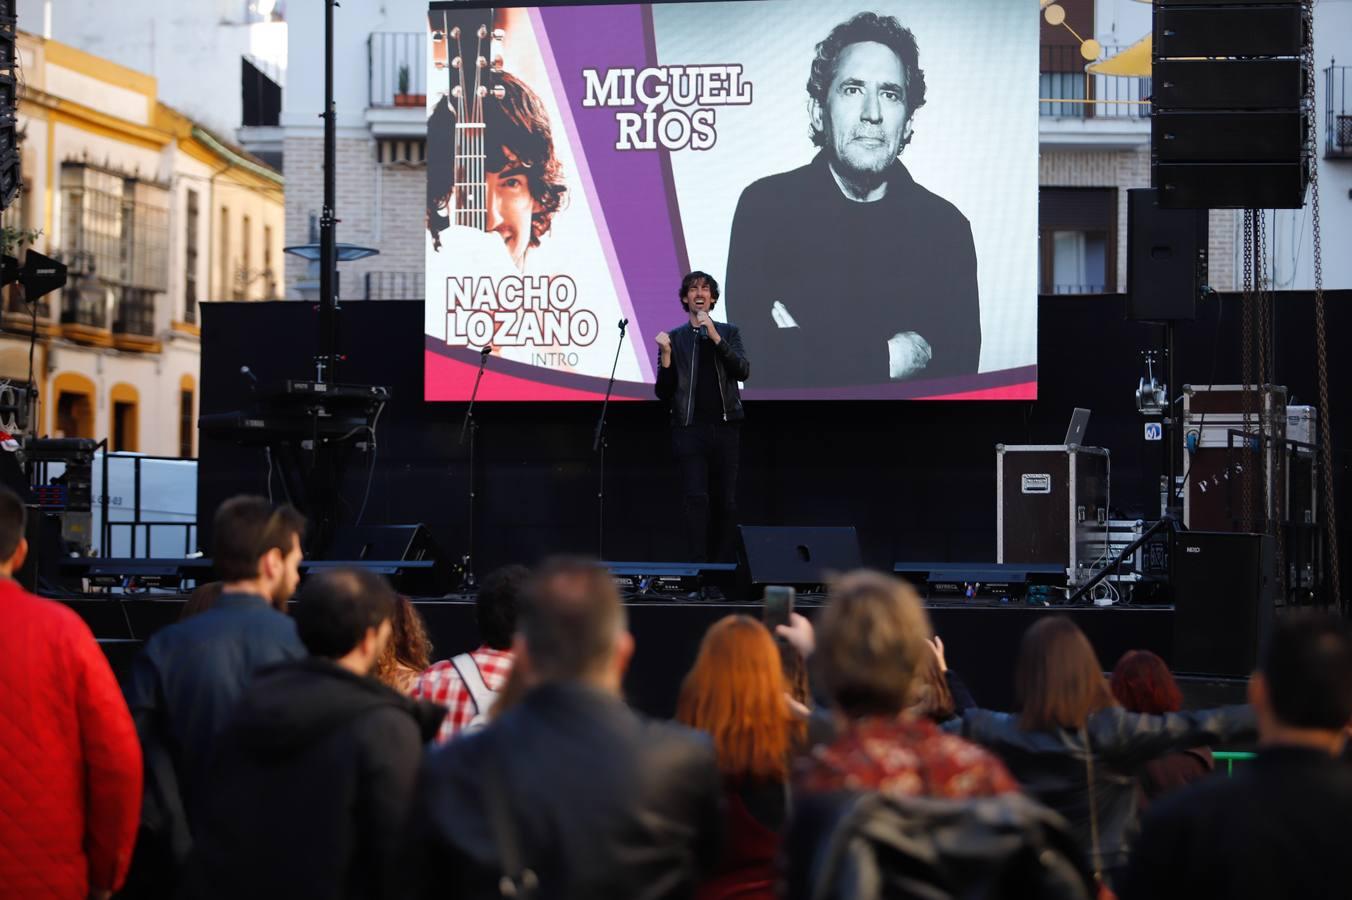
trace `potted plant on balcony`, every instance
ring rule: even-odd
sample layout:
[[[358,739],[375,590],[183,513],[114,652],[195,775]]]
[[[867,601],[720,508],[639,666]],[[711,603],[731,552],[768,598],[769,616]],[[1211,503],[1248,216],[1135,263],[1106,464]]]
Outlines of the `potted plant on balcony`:
[[[408,65],[401,65],[398,71],[397,82],[397,91],[394,96],[394,106],[399,107],[417,107],[425,105],[425,94],[409,94],[410,80],[410,73]]]

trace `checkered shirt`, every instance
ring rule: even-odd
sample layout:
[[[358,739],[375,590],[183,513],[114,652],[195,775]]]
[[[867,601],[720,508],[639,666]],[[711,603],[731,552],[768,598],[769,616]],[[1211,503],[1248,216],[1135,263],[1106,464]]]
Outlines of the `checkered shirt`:
[[[442,660],[433,664],[418,677],[411,692],[414,698],[430,700],[445,706],[449,711],[441,726],[436,739],[438,743],[447,741],[470,723],[478,711],[468,690],[450,660]],[[473,651],[471,655],[480,672],[486,687],[491,691],[497,692],[503,689],[512,667],[514,657],[510,651],[497,650],[484,645]]]

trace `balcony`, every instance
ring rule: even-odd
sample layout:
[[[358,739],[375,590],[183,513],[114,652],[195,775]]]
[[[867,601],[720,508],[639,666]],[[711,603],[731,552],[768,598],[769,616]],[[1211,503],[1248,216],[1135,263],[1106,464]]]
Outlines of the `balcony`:
[[[1352,86],[1352,66],[1331,65],[1325,69],[1326,137],[1324,157],[1328,159],[1352,159],[1352,96],[1348,93]]]
[[[401,140],[422,139],[426,134],[426,109],[427,77],[425,69],[427,36],[423,32],[371,33],[368,38],[368,104],[364,117],[375,139]]]
[[[120,349],[144,352],[158,352],[161,343],[156,339],[155,320],[155,294],[150,291],[119,287],[115,292],[113,335],[114,345]]]
[[[1040,50],[1039,103],[1039,133],[1043,147],[1070,147],[1087,146],[1099,149],[1130,149],[1148,144],[1149,136],[1151,78],[1097,74],[1086,71],[1090,62],[1084,59],[1077,46],[1043,45]],[[1105,46],[1101,59],[1110,59],[1127,48],[1117,46]]]
[[[424,282],[424,271],[369,271],[364,274],[364,300],[421,300],[425,297]]]
[[[60,323],[62,336],[77,342],[99,346],[112,346],[109,309],[111,305],[111,291],[92,275],[73,273],[61,295]]]
[[[1040,47],[1039,115],[1046,117],[1085,119],[1150,119],[1151,78],[1098,75],[1086,72],[1087,62],[1075,46],[1044,45]],[[1106,60],[1127,48],[1116,46],[1105,46],[1102,54]]]
[[[372,33],[368,39],[368,106],[375,108],[406,107],[416,108],[422,113],[426,102],[426,34],[418,32]]]

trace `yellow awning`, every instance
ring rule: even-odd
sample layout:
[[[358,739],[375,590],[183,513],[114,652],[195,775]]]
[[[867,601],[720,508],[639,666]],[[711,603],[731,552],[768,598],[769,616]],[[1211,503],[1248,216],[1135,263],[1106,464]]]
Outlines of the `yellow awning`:
[[[1100,75],[1135,77],[1150,77],[1152,73],[1152,36],[1148,35],[1112,57],[1089,65],[1086,70],[1090,73]]]

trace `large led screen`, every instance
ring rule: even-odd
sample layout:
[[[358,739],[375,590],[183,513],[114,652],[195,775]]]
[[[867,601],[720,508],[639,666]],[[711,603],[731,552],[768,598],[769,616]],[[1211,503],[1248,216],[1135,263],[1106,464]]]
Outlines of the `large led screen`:
[[[706,272],[721,289],[712,317],[737,326],[751,370],[742,392],[749,399],[1029,399],[1036,395],[1038,19],[1030,4],[1008,0],[914,0],[866,3],[831,0],[716,2],[520,7],[432,4],[428,15],[425,395],[428,400],[466,400],[472,391],[484,348],[491,346],[478,396],[486,400],[587,400],[601,397],[614,365],[616,398],[652,398],[659,333],[692,327],[678,295],[686,272]]]

